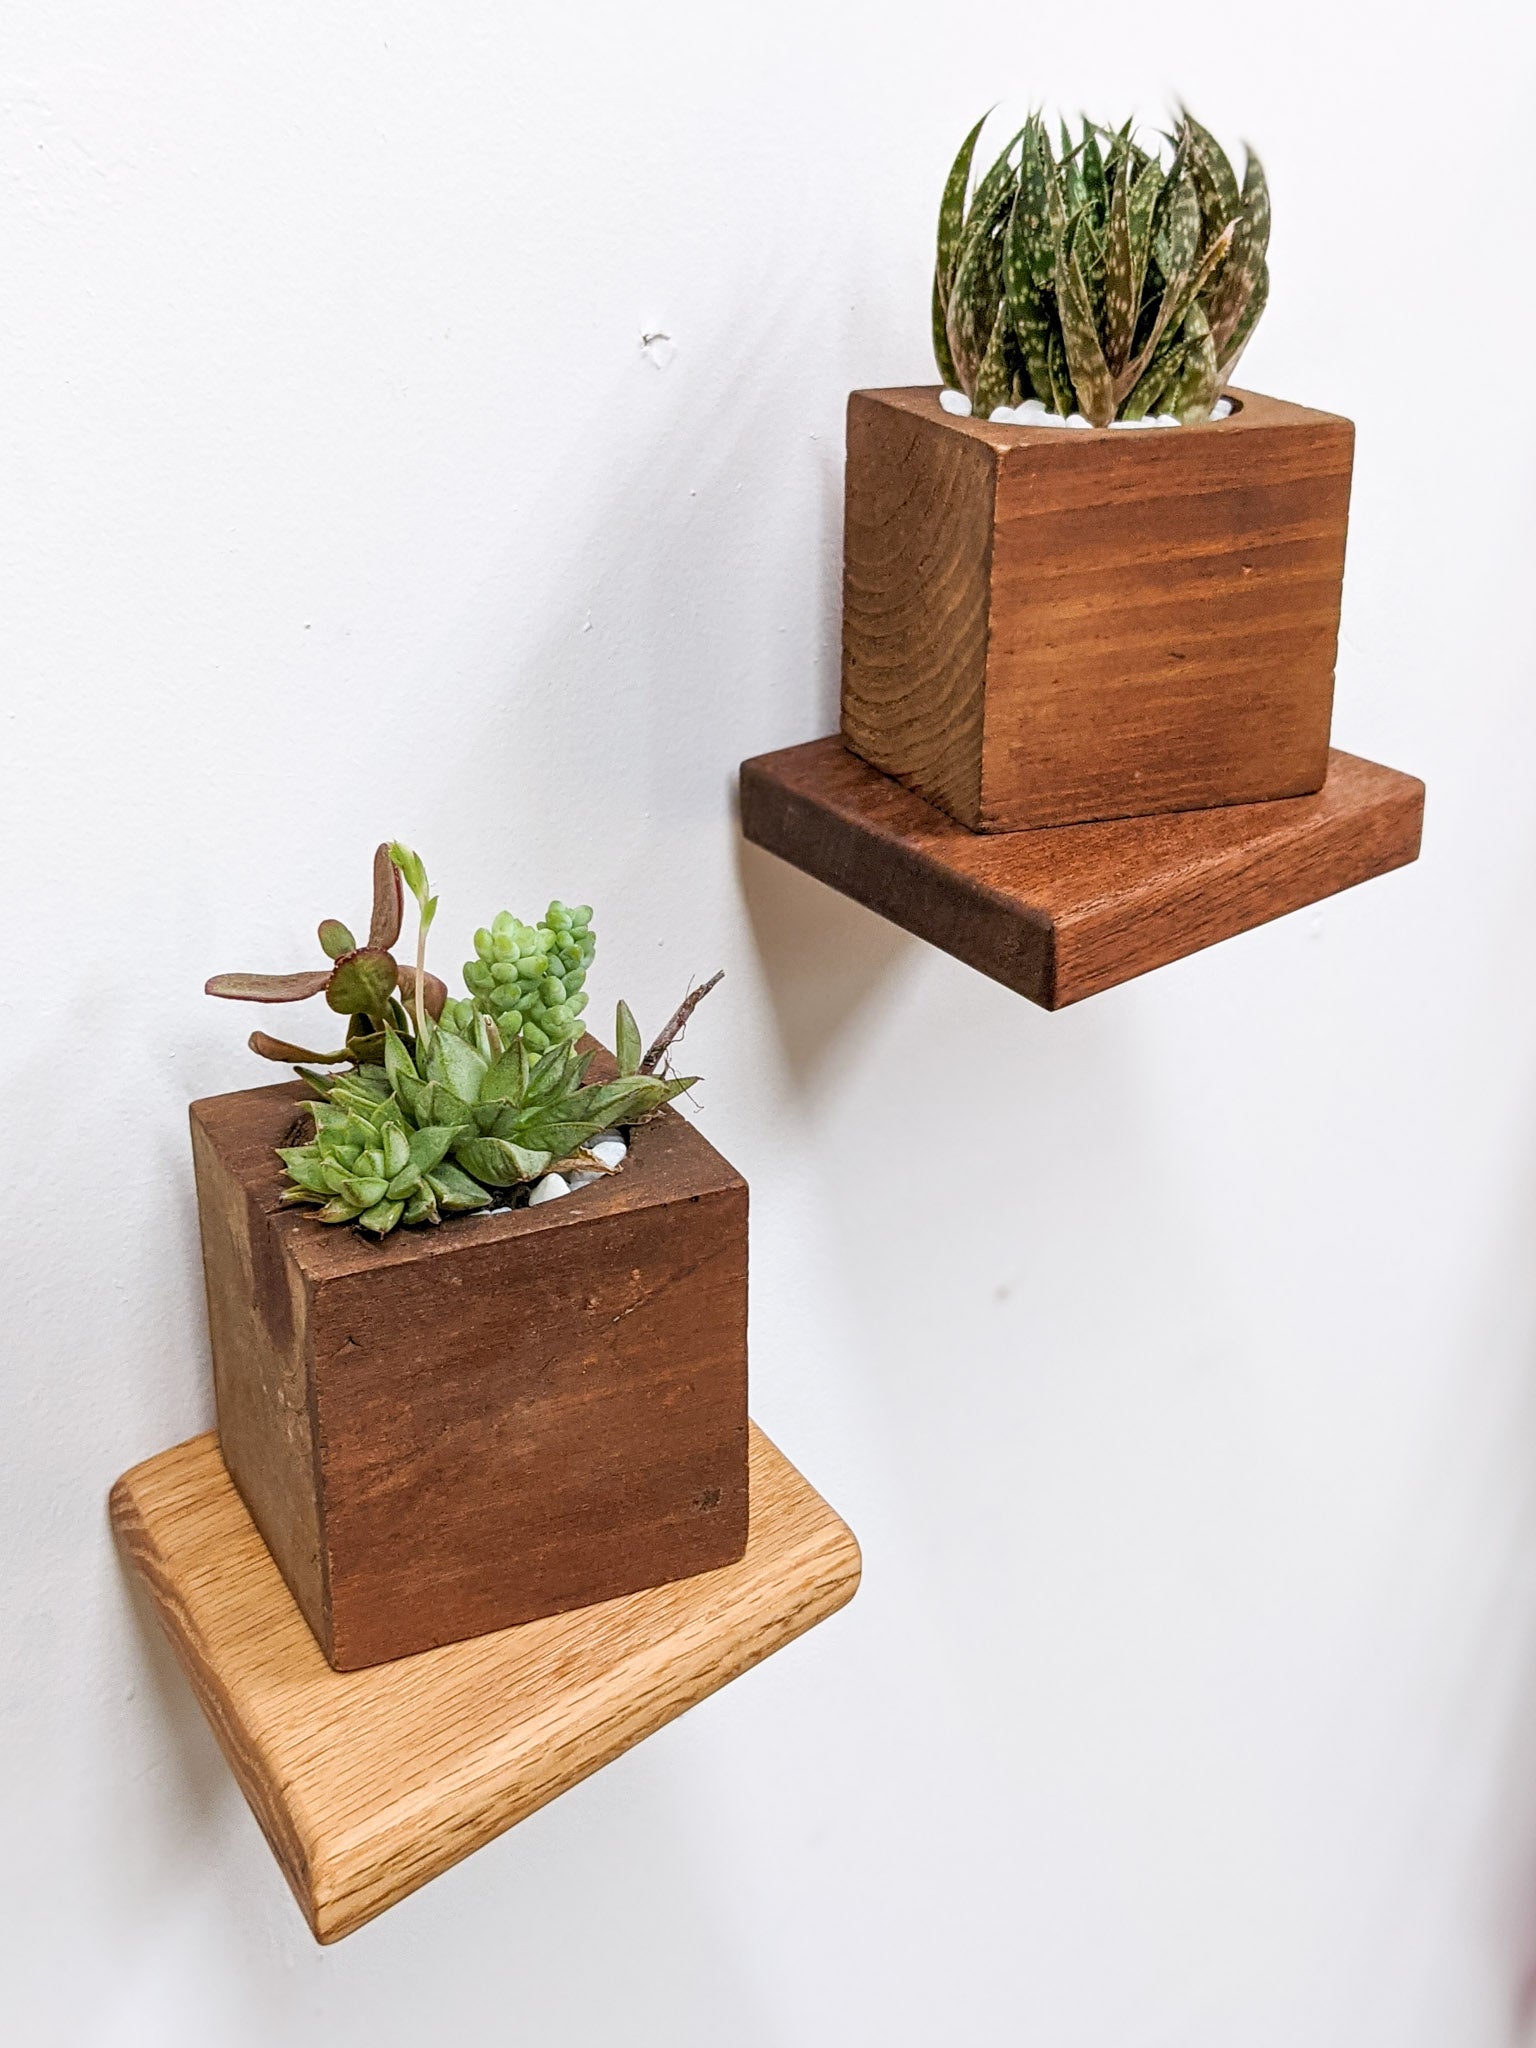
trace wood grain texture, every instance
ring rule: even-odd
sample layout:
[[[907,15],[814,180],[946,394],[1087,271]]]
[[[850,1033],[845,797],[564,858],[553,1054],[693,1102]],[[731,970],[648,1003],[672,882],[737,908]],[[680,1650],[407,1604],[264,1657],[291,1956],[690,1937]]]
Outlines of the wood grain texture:
[[[1270,799],[1317,791],[1326,769],[1354,440],[1350,421],[1251,393],[1234,392],[1231,418],[1177,431],[1095,432],[1004,426],[944,414],[932,388],[853,393],[848,414],[842,727],[852,749],[976,830],[1005,831]]]
[[[850,745],[879,769],[906,777],[957,818],[979,819],[982,801],[983,721],[988,664],[989,599],[997,468],[993,448],[981,437],[943,432],[922,410],[882,401],[890,394],[854,393],[848,405],[844,538],[843,726]]]
[[[297,1082],[209,1099],[191,1106],[219,1423],[227,1465],[320,1643],[338,1669],[353,1669],[728,1564],[747,1543],[747,1187],[692,1126],[670,1111],[637,1130],[623,1171],[556,1203],[396,1233],[381,1245],[277,1206],[284,1179],[277,1157],[304,1091]]]
[[[328,1667],[225,1470],[212,1432],[159,1455],[125,1474],[111,1491],[111,1520],[317,1940],[334,1942],[469,1854],[848,1602],[858,1585],[861,1558],[852,1533],[757,1430],[751,1432],[751,1536],[743,1559],[719,1571],[351,1674]]]
[[[741,812],[744,837],[1050,1010],[1067,1005],[1416,859],[1419,848],[1425,787],[1412,777],[1334,750],[1323,790],[1310,797],[1002,835],[975,834],[867,764],[832,737],[749,760],[741,771]]]

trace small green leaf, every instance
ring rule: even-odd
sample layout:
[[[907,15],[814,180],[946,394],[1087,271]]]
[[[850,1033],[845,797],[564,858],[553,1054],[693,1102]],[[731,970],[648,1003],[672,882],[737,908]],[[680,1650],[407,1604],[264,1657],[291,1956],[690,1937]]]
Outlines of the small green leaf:
[[[1186,162],[1170,175],[1170,189],[1166,228],[1166,261],[1162,265],[1166,282],[1170,283],[1192,272],[1198,254],[1201,230],[1201,217],[1198,194]]]
[[[935,283],[936,298],[940,310],[946,301],[956,268],[965,214],[965,200],[976,143],[988,116],[984,115],[970,131],[955,158],[945,183],[938,220]],[[936,337],[940,331],[941,314],[938,310],[935,321]]]
[[[615,1043],[617,1068],[620,1076],[629,1076],[638,1073],[643,1049],[640,1033],[635,1019],[627,1003],[621,1000],[617,1005]]]
[[[335,960],[356,949],[357,942],[348,927],[336,919],[327,919],[322,921],[318,929],[319,941],[328,958]]]
[[[1183,424],[1207,420],[1218,393],[1218,368],[1211,330],[1203,307],[1197,299],[1189,308],[1184,319],[1182,330],[1185,352],[1177,382],[1164,402],[1165,409],[1175,413]]]
[[[937,275],[935,274],[932,296],[931,323],[932,339],[936,364],[943,384],[947,388],[959,390],[959,379],[949,348],[946,327],[946,306]]]
[[[554,1154],[549,1151],[537,1151],[500,1139],[480,1137],[463,1141],[455,1147],[455,1157],[461,1166],[478,1181],[489,1187],[511,1186],[537,1177],[546,1170]],[[432,1175],[434,1180],[441,1179],[441,1168]]]
[[[349,1016],[363,1015],[376,1018],[383,1014],[396,984],[397,970],[395,961],[387,951],[364,948],[350,953],[337,962],[328,979],[326,1001],[333,1010]]]
[[[392,1089],[399,1089],[403,1083],[414,1083],[419,1079],[412,1059],[398,1033],[390,1029],[384,1035],[384,1059],[385,1069]]]
[[[1230,255],[1215,284],[1207,309],[1218,359],[1236,361],[1233,340],[1265,268],[1270,228],[1270,201],[1262,163],[1250,149],[1245,172],[1241,213],[1233,239]],[[1258,314],[1245,325],[1244,342],[1253,329]]]
[[[333,1191],[324,1174],[322,1162],[312,1147],[279,1149],[278,1156],[282,1159],[290,1180],[299,1188],[325,1196]]]
[[[1161,171],[1151,159],[1134,176],[1127,162],[1116,181],[1110,208],[1105,257],[1106,275],[1104,350],[1111,372],[1119,375],[1132,352],[1141,313],[1154,210],[1162,184]]]
[[[463,1133],[464,1126],[428,1126],[417,1130],[410,1136],[408,1150],[410,1167],[417,1173],[425,1173],[437,1167],[447,1154],[453,1144]]]
[[[1019,258],[1027,267],[1039,291],[1055,289],[1055,249],[1065,223],[1065,212],[1056,170],[1042,121],[1033,116],[1024,131],[1020,171],[1019,204],[1010,233],[1017,232]]]
[[[1261,266],[1258,278],[1236,327],[1227,341],[1225,355],[1218,372],[1218,390],[1224,389],[1229,383],[1244,349],[1266,306],[1269,289],[1269,271],[1266,263]]]
[[[446,1087],[465,1103],[475,1103],[491,1064],[473,1047],[451,1032],[440,1031],[433,1043],[427,1062],[427,1073],[430,1080]]]
[[[428,893],[428,884],[424,864],[416,853],[398,841],[389,843],[388,852],[390,858],[419,904],[424,903]]]
[[[385,1236],[400,1222],[404,1209],[403,1201],[381,1199],[358,1215],[356,1219],[360,1227],[379,1237]]]
[[[1078,233],[1074,233],[1071,250],[1064,250],[1058,255],[1059,303],[1062,337],[1078,408],[1093,425],[1103,427],[1114,417],[1115,401],[1112,380],[1095,325],[1092,298],[1078,253]]]
[[[527,1073],[527,1055],[519,1040],[494,1063],[481,1084],[478,1100],[481,1104],[496,1103],[521,1104]]]
[[[430,1187],[442,1207],[452,1212],[463,1212],[488,1206],[492,1199],[486,1189],[446,1158],[423,1176],[425,1185]]]
[[[545,1051],[532,1065],[523,1092],[523,1102],[530,1106],[546,1102],[565,1092],[573,1060],[569,1045],[562,1044]]]
[[[1081,160],[1083,142],[1073,143],[1064,119],[1060,124],[1060,186],[1066,214],[1069,218],[1079,213],[1086,203],[1086,191]]]
[[[1009,140],[975,190],[967,216],[962,242],[969,238],[977,222],[992,216],[999,202],[1011,194],[1017,183],[1017,172],[1012,162],[1012,154],[1022,135],[1022,129]],[[959,256],[957,252],[956,269],[958,274]]]
[[[1065,418],[1077,409],[1066,352],[1060,325],[1054,322],[1049,336],[1047,365],[1051,391],[1050,402],[1053,410]]]
[[[985,209],[980,204],[980,193],[967,222],[964,241],[949,302],[947,334],[951,355],[962,389],[974,397],[974,382],[989,344],[1003,290],[1002,237],[1012,210],[1014,190],[1010,182],[995,188]]]
[[[1214,136],[1185,110],[1183,117],[1183,131],[1188,143],[1188,162],[1198,194],[1205,240],[1213,239],[1226,226],[1238,218],[1242,206],[1236,178],[1229,160]]]
[[[1008,310],[1025,363],[1032,391],[1049,406],[1051,399],[1048,358],[1052,318],[1044,288],[1036,282],[1032,250],[1033,228],[1027,210],[1026,196],[1022,186],[1014,205],[1004,249],[1005,290]],[[1030,146],[1026,139],[1026,163]]]
[[[1012,390],[1012,364],[1009,347],[1011,329],[1006,301],[998,305],[990,339],[975,378],[972,396],[973,413],[980,418],[988,418],[995,409],[1010,402]]]
[[[1085,126],[1085,139],[1081,149],[1081,166],[1085,200],[1096,227],[1102,232],[1108,213],[1109,197],[1103,158],[1097,139]]]
[[[423,1128],[435,1125],[469,1125],[474,1124],[477,1106],[467,1102],[444,1084],[432,1083],[424,1086],[417,1092],[413,1103],[408,1103],[414,1123]]]

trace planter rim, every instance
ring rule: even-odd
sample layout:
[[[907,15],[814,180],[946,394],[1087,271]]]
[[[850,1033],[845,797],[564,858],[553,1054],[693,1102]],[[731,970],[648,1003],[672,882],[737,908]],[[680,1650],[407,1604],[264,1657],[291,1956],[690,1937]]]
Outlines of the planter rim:
[[[1199,422],[1188,427],[1130,432],[1105,428],[1073,429],[1024,425],[950,413],[939,404],[940,384],[909,387],[867,387],[854,392],[849,397],[881,400],[941,428],[971,437],[995,448],[1081,442],[1097,445],[1105,442],[1113,431],[1115,443],[1133,447],[1186,445],[1186,435],[1240,435],[1303,423],[1338,421],[1351,425],[1343,416],[1238,387],[1227,387],[1221,395],[1231,401],[1232,412],[1224,419]]]
[[[285,1178],[273,1148],[259,1178],[243,1176],[250,1196],[269,1214],[290,1258],[307,1280],[330,1280],[405,1264],[446,1243],[468,1252],[551,1229],[574,1228],[607,1217],[616,1198],[627,1209],[676,1198],[681,1191],[695,1197],[744,1184],[743,1177],[709,1143],[694,1125],[668,1105],[646,1122],[631,1128],[627,1161],[621,1171],[555,1202],[452,1216],[437,1226],[399,1227],[380,1242],[365,1238],[353,1227],[320,1225],[304,1207],[276,1209]],[[265,1097],[297,1105],[310,1099],[305,1084],[298,1080],[202,1098],[189,1106],[194,1122],[203,1109],[241,1097]]]

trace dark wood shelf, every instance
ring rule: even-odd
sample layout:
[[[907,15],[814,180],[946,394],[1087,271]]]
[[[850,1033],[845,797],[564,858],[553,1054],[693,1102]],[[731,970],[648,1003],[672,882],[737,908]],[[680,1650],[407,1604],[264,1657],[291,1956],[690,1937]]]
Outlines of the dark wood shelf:
[[[750,759],[741,769],[741,820],[745,838],[1052,1011],[1413,861],[1419,852],[1425,786],[1416,778],[1334,749],[1325,786],[1315,796],[1010,833],[974,833],[853,755],[835,736]]]
[[[330,1668],[231,1482],[212,1432],[155,1456],[117,1481],[110,1504],[115,1529],[317,1940],[338,1940],[843,1606],[859,1585],[860,1553],[850,1530],[755,1427],[750,1442],[750,1531],[746,1556],[729,1567],[353,1672]]]

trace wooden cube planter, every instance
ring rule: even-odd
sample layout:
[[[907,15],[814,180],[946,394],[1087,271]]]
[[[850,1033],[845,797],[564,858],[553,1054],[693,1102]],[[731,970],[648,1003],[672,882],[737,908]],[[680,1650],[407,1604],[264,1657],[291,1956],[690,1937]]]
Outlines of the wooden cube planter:
[[[1231,417],[1189,428],[1129,432],[1007,426],[945,414],[932,387],[853,393],[848,410],[842,732],[853,750],[975,831],[1002,832],[1299,796],[1320,790],[1326,776],[1353,444],[1350,421],[1259,395],[1233,391]]]
[[[191,1112],[221,1447],[231,1477],[331,1665],[348,1671],[722,1567],[743,1556],[748,1531],[746,1327],[748,1189],[740,1176],[671,1110],[636,1131],[623,1171],[554,1203],[393,1233],[382,1245],[276,1205],[284,1179],[273,1149],[289,1139],[304,1090],[296,1082],[197,1101]]]

